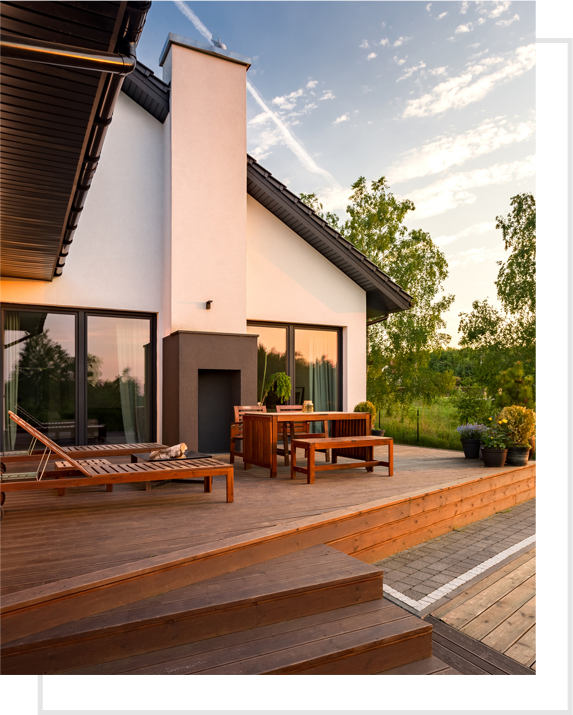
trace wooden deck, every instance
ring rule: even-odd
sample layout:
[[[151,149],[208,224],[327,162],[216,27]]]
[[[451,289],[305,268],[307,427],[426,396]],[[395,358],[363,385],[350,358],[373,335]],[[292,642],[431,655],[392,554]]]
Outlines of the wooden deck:
[[[395,476],[387,477],[385,467],[370,473],[358,468],[317,476],[314,486],[290,478],[289,469],[281,466],[277,479],[270,480],[266,469],[252,468],[245,472],[239,459],[235,465],[235,504],[226,504],[224,479],[214,479],[212,494],[204,493],[202,480],[197,484],[167,483],[145,492],[143,485],[120,485],[110,494],[102,487],[71,489],[61,498],[51,491],[7,496],[2,531],[2,637],[4,642],[77,618],[187,585],[318,544],[326,544],[368,563],[531,498],[535,493],[535,464],[517,468],[488,469],[457,452],[400,446],[395,449]]]
[[[535,613],[535,547],[488,576],[434,611],[428,620],[433,623],[441,622],[453,630],[442,629],[444,637],[456,640],[454,630],[466,636],[465,644],[484,660],[498,666],[501,661],[488,655],[489,650],[505,655],[508,660],[504,661],[506,668],[511,666],[509,659],[535,671],[536,664],[535,643],[536,618]],[[485,664],[475,662],[474,667],[483,669]],[[461,667],[459,662],[453,667]]]

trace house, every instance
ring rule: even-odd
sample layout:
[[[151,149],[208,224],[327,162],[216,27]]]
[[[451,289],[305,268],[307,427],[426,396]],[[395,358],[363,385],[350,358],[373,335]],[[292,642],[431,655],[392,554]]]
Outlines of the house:
[[[293,378],[292,404],[311,399],[316,409],[349,410],[366,397],[366,322],[409,307],[411,297],[246,153],[246,79],[250,60],[231,51],[170,34],[161,55],[162,80],[135,59],[136,47],[150,2],[68,3],[63,11],[58,3],[9,3],[3,7],[2,65],[3,119],[1,281],[4,396],[2,450],[23,445],[26,439],[7,418],[7,410],[17,411],[60,443],[183,441],[194,450],[226,452],[233,405],[258,403],[264,378],[283,370]],[[66,46],[58,54],[51,42]]]

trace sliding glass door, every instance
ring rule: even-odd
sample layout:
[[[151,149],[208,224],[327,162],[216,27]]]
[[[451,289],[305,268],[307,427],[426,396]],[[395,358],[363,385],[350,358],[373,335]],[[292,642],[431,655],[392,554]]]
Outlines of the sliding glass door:
[[[88,443],[133,443],[150,441],[151,417],[149,408],[150,384],[150,321],[143,319],[87,315],[87,361],[88,365],[87,390]]]
[[[155,440],[155,392],[156,378],[155,317],[150,315],[72,310],[44,309],[40,307],[5,306],[2,311],[2,343],[3,401],[2,450],[26,450],[31,440],[29,434],[9,418],[9,411],[18,415],[60,445],[149,442]]]
[[[18,415],[55,442],[62,445],[76,444],[76,315],[55,313],[4,310],[4,334],[3,357],[5,418],[4,425],[4,450],[26,450],[32,437],[8,417],[8,410]]]
[[[313,401],[315,411],[323,410],[330,411],[341,409],[341,329],[318,326],[287,325],[260,323],[250,323],[246,330],[251,334],[258,334],[258,397],[261,401],[263,379],[266,379],[275,372],[283,371],[290,375],[293,387],[290,404],[301,404],[307,400]],[[269,410],[276,408],[277,396],[270,392],[265,402]]]

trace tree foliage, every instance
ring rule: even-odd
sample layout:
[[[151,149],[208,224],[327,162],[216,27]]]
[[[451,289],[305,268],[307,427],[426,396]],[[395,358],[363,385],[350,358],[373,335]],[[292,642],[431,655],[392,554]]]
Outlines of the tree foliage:
[[[499,373],[510,368],[519,360],[527,373],[535,374],[535,306],[536,209],[534,197],[530,194],[519,194],[511,198],[512,209],[508,215],[496,217],[496,228],[502,230],[505,249],[511,251],[508,260],[497,263],[500,267],[496,284],[498,297],[503,308],[499,311],[486,300],[473,302],[471,313],[460,313],[459,329],[462,336],[459,345],[474,349],[479,357],[476,372],[476,380],[490,388],[492,392],[496,389],[496,380]]]
[[[385,321],[369,327],[368,398],[378,406],[389,407],[396,405],[406,407],[417,399],[429,404],[456,384],[451,369],[436,374],[429,366],[431,351],[445,347],[451,338],[444,333],[445,323],[442,316],[454,301],[454,296],[443,294],[443,283],[448,274],[446,258],[434,243],[428,233],[420,229],[408,230],[404,224],[409,212],[416,209],[410,200],[399,200],[392,194],[384,176],[370,184],[361,176],[352,186],[353,192],[349,199],[350,203],[346,210],[349,217],[344,223],[325,211],[314,194],[302,194],[301,198],[322,218],[352,243],[412,297],[412,309],[388,315]]]

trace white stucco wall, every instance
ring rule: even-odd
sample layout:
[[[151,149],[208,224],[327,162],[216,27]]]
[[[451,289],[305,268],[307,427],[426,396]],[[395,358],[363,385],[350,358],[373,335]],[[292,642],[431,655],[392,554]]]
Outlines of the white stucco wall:
[[[124,94],[120,93],[99,162],[62,275],[50,282],[2,278],[0,285],[1,302],[53,306],[153,312],[158,314],[158,375],[161,376],[161,352],[163,329],[161,312],[164,215],[164,126]],[[158,399],[158,412],[162,403]]]
[[[247,200],[247,320],[254,320],[343,327],[343,409],[352,410],[356,403],[366,399],[366,292],[254,199],[248,195]]]

